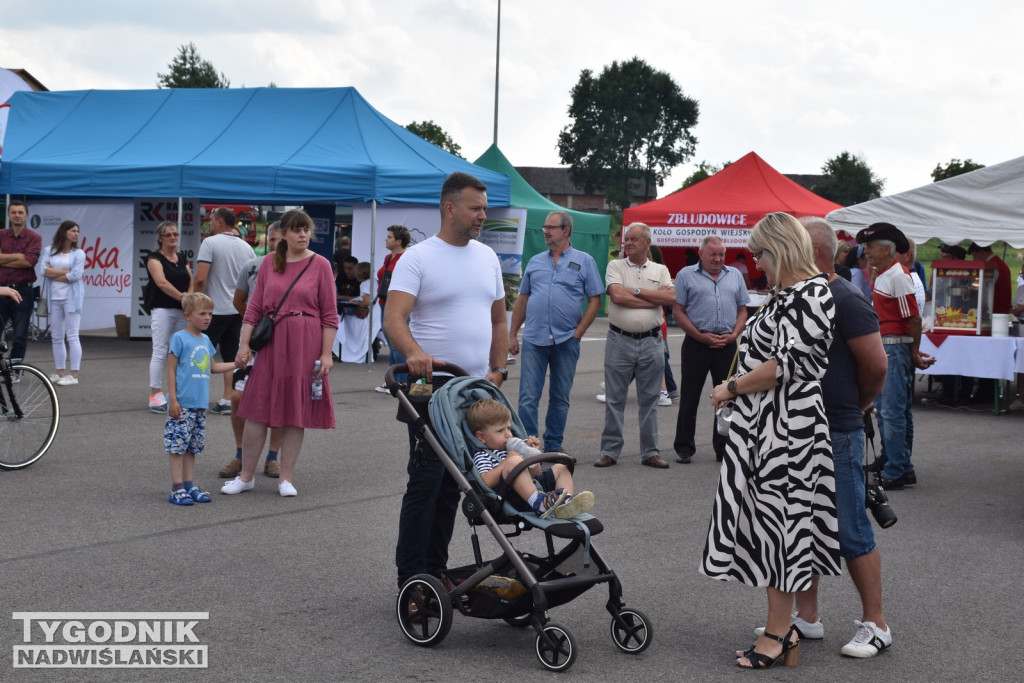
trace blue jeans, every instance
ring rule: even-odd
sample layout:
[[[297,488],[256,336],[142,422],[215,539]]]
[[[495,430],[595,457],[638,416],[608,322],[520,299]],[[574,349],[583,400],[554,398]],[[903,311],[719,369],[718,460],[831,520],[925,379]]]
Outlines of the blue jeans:
[[[885,464],[882,474],[888,479],[895,479],[914,469],[910,462],[913,433],[912,403],[914,371],[911,361],[909,344],[886,344],[884,348],[888,359],[888,373],[882,393],[876,400],[876,407],[879,411],[882,442],[885,458]]]
[[[605,424],[602,436],[600,454],[608,455],[617,461],[624,443],[623,432],[625,406],[630,383],[635,379],[638,403],[641,455],[642,461],[659,454],[657,414],[661,383],[664,376],[664,343],[659,335],[637,340],[610,330],[607,335],[605,355]]]
[[[398,364],[403,364],[407,361],[404,356],[398,352],[392,344],[389,338],[382,328],[381,332],[389,348],[389,360],[388,358],[389,367]],[[395,380],[398,382],[404,383],[408,381],[408,373],[395,373]],[[383,307],[380,308],[383,312]]]
[[[864,429],[860,429],[852,432],[831,432],[832,452],[834,467],[836,502],[838,523],[840,555],[844,558],[854,559],[872,552],[876,547],[873,529],[867,511],[865,500],[865,474],[863,468],[865,441]]]
[[[545,452],[561,451],[565,428],[570,405],[570,396],[580,351],[580,341],[573,337],[558,344],[540,346],[524,341],[522,345],[522,358],[518,412],[528,435],[539,435],[538,406],[543,390],[547,371],[550,367],[550,382],[543,443]]]
[[[11,359],[24,359],[27,348],[28,332],[30,321],[34,308],[34,293],[32,284],[25,284],[15,286],[22,298],[22,303],[16,303],[8,297],[0,297],[0,331],[4,328],[8,320],[12,320],[13,330],[12,339],[8,341],[11,346]]]
[[[406,491],[402,501],[396,550],[396,564],[398,572],[398,585],[402,586],[412,576],[425,573],[438,576],[447,568],[448,548],[453,532],[460,496],[458,486],[445,469],[439,458],[425,441],[421,452],[411,449],[407,470],[409,478]],[[408,425],[411,443],[415,437],[415,427]]]

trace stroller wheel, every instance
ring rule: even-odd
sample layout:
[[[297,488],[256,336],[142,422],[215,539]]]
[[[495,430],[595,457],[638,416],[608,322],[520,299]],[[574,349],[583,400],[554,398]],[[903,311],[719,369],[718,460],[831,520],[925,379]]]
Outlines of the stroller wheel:
[[[442,641],[450,630],[453,618],[453,608],[446,589],[440,580],[433,576],[421,573],[409,579],[400,591],[396,603],[396,613],[399,624],[405,636],[415,644],[424,647],[430,647]]]
[[[641,611],[634,609],[623,609],[614,616],[611,623],[611,636],[617,647],[624,652],[630,654],[637,654],[647,649],[653,639],[653,629],[648,618]]]
[[[544,626],[542,633],[537,636],[536,643],[536,651],[542,665],[548,670],[558,672],[568,670],[574,663],[577,656],[577,647],[575,639],[569,631],[563,626],[554,622],[550,622]]]

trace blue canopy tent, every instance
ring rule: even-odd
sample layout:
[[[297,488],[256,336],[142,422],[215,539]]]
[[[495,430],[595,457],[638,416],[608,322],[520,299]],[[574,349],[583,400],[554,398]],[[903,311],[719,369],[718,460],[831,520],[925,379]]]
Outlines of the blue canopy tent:
[[[490,205],[508,206],[511,186],[505,176],[473,165],[427,142],[380,114],[353,88],[256,88],[252,89],[182,89],[114,91],[22,92],[13,95],[0,170],[0,194],[60,197],[119,197],[168,196],[281,204],[325,202],[437,204],[443,179],[456,170],[471,173],[487,184]]]
[[[510,179],[441,150],[377,112],[354,88],[246,88],[240,89],[181,89],[114,91],[18,92],[12,98],[0,167],[0,193],[28,198],[96,198],[178,197],[180,211],[182,197],[214,202],[290,205],[333,203],[369,205],[373,211],[370,233],[370,261],[375,264],[376,205],[381,204],[437,205],[445,177],[459,170],[473,175],[488,185],[488,201],[493,207],[510,205]],[[315,247],[330,254],[332,243]],[[333,243],[333,234],[322,241]]]

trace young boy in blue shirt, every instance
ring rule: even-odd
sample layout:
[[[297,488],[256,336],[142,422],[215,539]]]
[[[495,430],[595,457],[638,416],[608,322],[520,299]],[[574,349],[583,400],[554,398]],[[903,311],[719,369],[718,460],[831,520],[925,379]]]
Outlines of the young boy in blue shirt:
[[[187,327],[173,335],[170,342],[167,366],[168,408],[164,431],[164,445],[168,454],[172,484],[169,502],[176,505],[211,502],[211,495],[193,483],[195,457],[203,453],[206,431],[206,411],[209,401],[210,374],[231,372],[235,364],[226,362],[214,363],[212,359],[215,351],[210,339],[202,332],[211,324],[214,305],[212,299],[202,293],[188,293],[181,300]]]

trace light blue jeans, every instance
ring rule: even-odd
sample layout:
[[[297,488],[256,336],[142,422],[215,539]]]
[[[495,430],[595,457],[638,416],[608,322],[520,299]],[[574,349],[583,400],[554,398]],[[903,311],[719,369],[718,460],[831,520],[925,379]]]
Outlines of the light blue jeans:
[[[580,341],[571,337],[565,341],[558,344],[540,346],[524,341],[522,345],[522,357],[518,411],[528,435],[539,435],[538,406],[544,387],[546,374],[550,367],[550,382],[543,440],[544,452],[561,451],[570,403],[570,396],[580,351]]]
[[[895,479],[912,470],[910,440],[913,434],[912,407],[914,370],[911,361],[910,344],[886,344],[884,348],[888,359],[888,373],[882,393],[875,401],[880,417],[880,428],[885,458],[885,465],[882,475],[888,479]]]
[[[665,347],[660,335],[646,337],[638,340],[609,330],[605,349],[605,377],[606,413],[600,453],[617,460],[622,451],[623,443],[624,410],[630,383],[635,379],[637,387],[641,456],[643,461],[659,453],[658,440],[657,405],[664,373]]]

